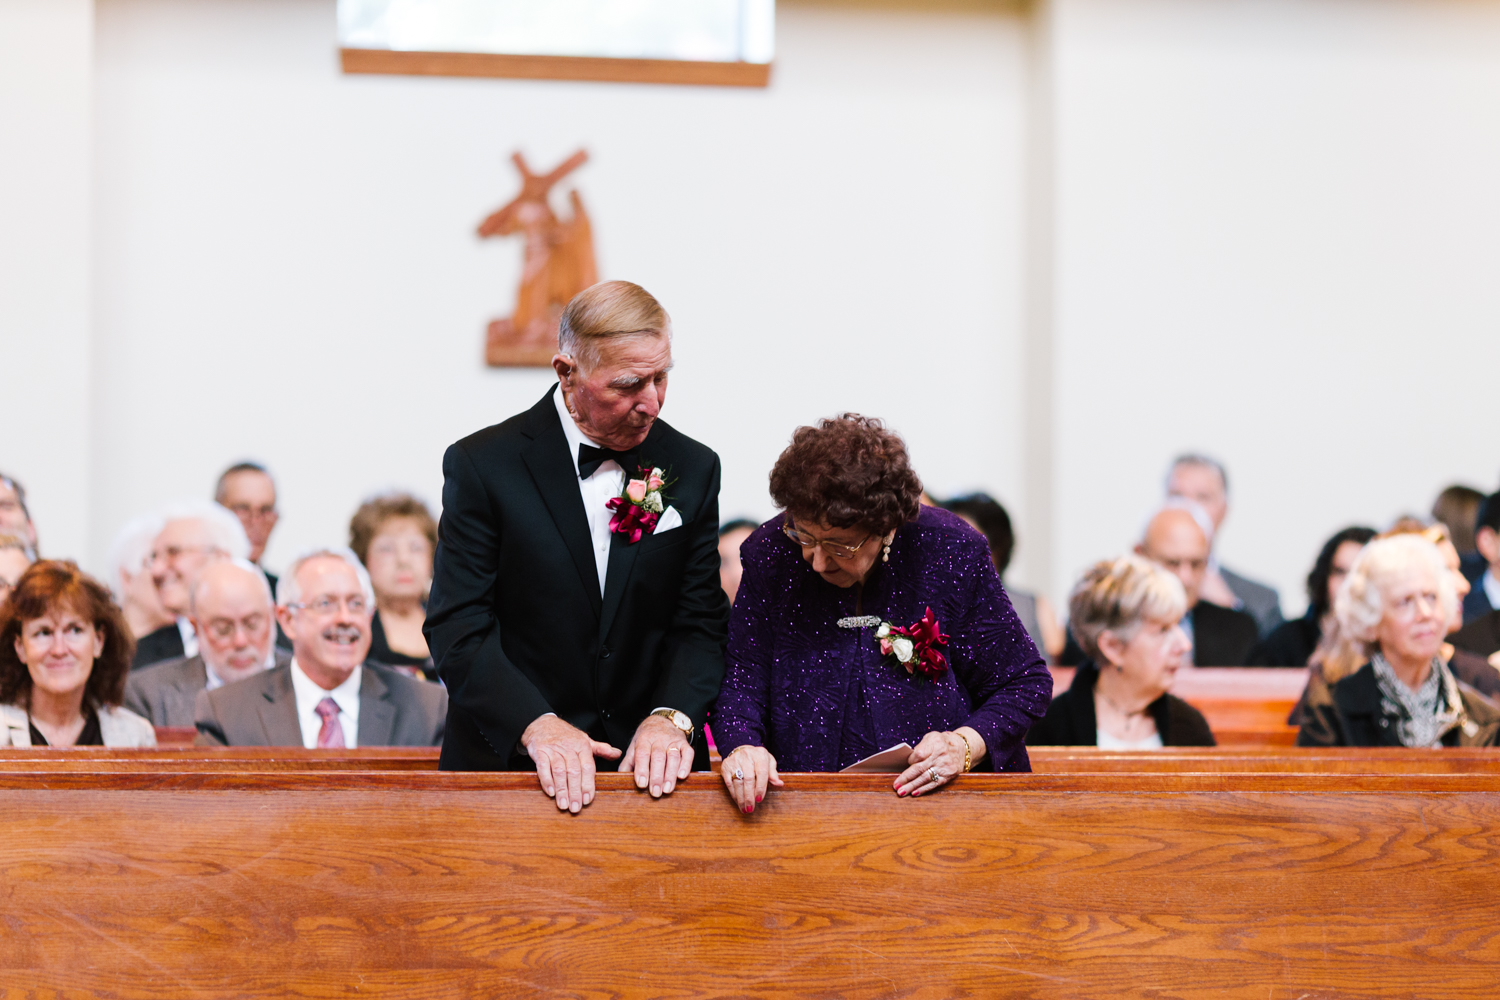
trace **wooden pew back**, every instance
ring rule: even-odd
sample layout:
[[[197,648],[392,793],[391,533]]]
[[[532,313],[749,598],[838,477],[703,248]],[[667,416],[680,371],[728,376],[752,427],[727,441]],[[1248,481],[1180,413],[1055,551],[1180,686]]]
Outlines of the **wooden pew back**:
[[[6,888],[6,934],[0,937],[0,982],[42,996],[142,998],[372,995],[384,998],[491,997],[1147,997],[1490,997],[1500,965],[1492,876],[1500,861],[1500,774],[1099,774],[967,775],[931,797],[897,800],[885,776],[791,775],[751,818],[733,812],[715,778],[697,773],[670,800],[652,801],[622,775],[602,775],[598,800],[578,817],[560,814],[528,775],[447,774],[430,771],[269,769],[211,773],[171,764],[120,774],[36,771],[39,758],[0,760],[0,866]]]

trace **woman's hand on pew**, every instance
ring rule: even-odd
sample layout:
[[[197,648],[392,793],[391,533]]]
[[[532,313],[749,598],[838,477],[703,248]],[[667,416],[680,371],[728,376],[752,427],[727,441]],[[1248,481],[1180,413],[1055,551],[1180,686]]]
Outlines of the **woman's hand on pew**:
[[[523,733],[521,741],[528,754],[536,764],[539,779],[544,792],[555,799],[559,809],[576,813],[595,798],[595,755],[610,759],[621,757],[622,751],[608,744],[592,740],[587,734],[554,715],[549,714],[534,720]]]
[[[970,769],[982,759],[987,751],[983,738],[973,728],[965,726],[951,732],[928,732],[913,750],[908,759],[909,767],[898,776],[894,783],[897,796],[917,796],[937,789],[957,775]]]
[[[723,759],[720,766],[720,773],[725,785],[738,808],[745,814],[752,814],[756,805],[765,798],[769,785],[780,787],[785,783],[779,778],[775,757],[763,747],[746,744],[738,747]]]

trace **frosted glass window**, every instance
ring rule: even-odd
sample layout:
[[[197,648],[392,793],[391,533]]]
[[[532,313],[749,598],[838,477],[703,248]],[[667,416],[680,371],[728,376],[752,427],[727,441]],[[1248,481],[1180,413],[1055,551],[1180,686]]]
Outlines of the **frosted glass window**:
[[[725,62],[771,63],[774,52],[774,0],[337,0],[341,48],[426,52],[453,52]]]

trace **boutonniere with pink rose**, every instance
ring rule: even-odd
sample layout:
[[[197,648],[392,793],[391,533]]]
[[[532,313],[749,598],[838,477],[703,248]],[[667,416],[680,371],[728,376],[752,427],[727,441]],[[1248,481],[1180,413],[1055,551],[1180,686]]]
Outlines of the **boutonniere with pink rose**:
[[[613,513],[609,526],[612,532],[628,536],[628,544],[636,544],[646,535],[653,533],[668,503],[663,491],[675,480],[668,479],[665,471],[659,467],[642,466],[637,469],[637,477],[628,481],[621,495],[608,501],[607,506]]]
[[[922,618],[910,626],[897,626],[887,621],[881,622],[875,634],[884,655],[893,656],[908,674],[919,673],[933,680],[947,670],[947,661],[941,650],[948,642],[949,636],[940,633],[939,624],[931,608],[927,607]]]

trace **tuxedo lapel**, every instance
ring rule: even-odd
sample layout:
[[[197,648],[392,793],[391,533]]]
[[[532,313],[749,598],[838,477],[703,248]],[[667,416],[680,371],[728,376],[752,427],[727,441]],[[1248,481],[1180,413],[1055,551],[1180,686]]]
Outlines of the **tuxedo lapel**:
[[[606,637],[621,603],[635,563],[640,546],[646,542],[646,536],[632,545],[625,534],[616,533],[612,536],[604,592],[599,634],[601,641]],[[661,441],[660,424],[654,425],[640,449],[640,460],[643,465],[649,464],[666,469],[670,472],[671,456],[664,451]]]
[[[262,690],[263,700],[257,707],[260,721],[268,746],[303,746],[301,726],[298,720],[296,702],[289,670],[269,672]]]
[[[568,550],[595,613],[599,613],[601,605],[596,564],[592,550],[587,516],[584,508],[575,467],[550,392],[530,412],[530,425],[523,433],[532,439],[522,450],[522,456],[550,515]]]
[[[395,713],[395,707],[387,700],[388,688],[383,678],[367,666],[361,671],[360,694],[360,709],[357,739],[359,747],[388,746],[392,744]]]

